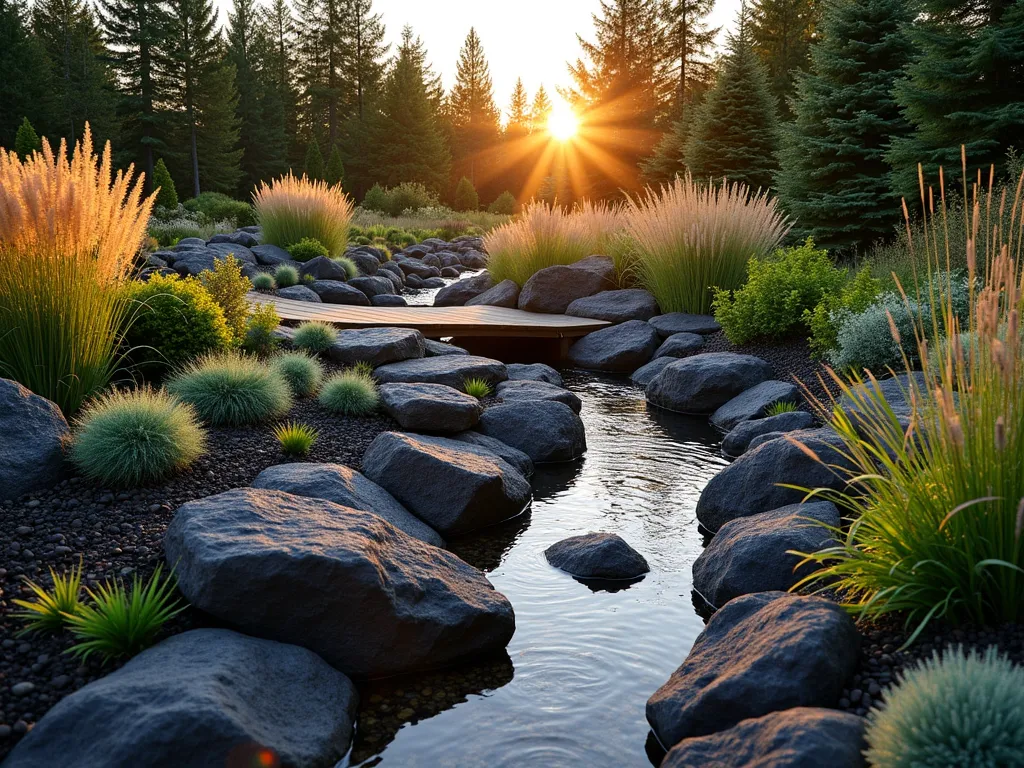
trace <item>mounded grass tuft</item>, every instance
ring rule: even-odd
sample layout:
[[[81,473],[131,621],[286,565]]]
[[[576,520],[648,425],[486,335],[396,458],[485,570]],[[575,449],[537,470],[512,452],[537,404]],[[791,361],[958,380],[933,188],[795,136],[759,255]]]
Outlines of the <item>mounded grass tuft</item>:
[[[344,269],[346,274],[346,279],[352,279],[359,276],[359,271],[355,262],[350,258],[343,256],[332,258],[333,261]]]
[[[284,453],[291,456],[306,456],[319,436],[318,431],[308,425],[294,422],[288,422],[275,428],[274,433]]]
[[[274,275],[273,280],[279,288],[284,288],[291,287],[299,283],[299,273],[293,266],[286,264],[281,264],[276,269]]]
[[[348,371],[330,377],[321,390],[319,397],[320,404],[328,410],[341,415],[352,416],[366,416],[376,411],[379,398],[375,382],[369,376],[353,371]]]
[[[263,241],[287,249],[306,238],[315,239],[325,247],[329,256],[341,256],[346,248],[354,207],[352,202],[339,185],[331,186],[321,181],[311,181],[305,177],[297,178],[290,173],[268,184],[262,182],[254,195],[254,203],[262,230]]]
[[[268,273],[261,273],[254,276],[252,282],[254,289],[261,291],[271,291],[275,290],[277,286],[274,277]]]
[[[492,388],[486,380],[481,378],[472,378],[464,381],[463,386],[465,393],[478,399],[482,399],[491,394]]]
[[[201,418],[214,426],[254,424],[280,418],[292,407],[292,394],[288,383],[283,376],[255,358],[234,353],[224,353],[203,357],[175,373],[167,385],[168,392],[193,405]]]
[[[297,348],[315,354],[322,353],[331,347],[337,337],[337,329],[329,323],[321,321],[307,321],[298,326],[293,337],[293,345]]]
[[[159,480],[188,466],[205,452],[205,434],[192,407],[163,391],[144,388],[131,391],[114,391],[88,404],[78,418],[71,448],[71,460],[87,476],[108,485],[126,487]]]
[[[323,368],[318,360],[303,352],[285,352],[271,360],[271,367],[285,378],[295,396],[302,397],[313,395],[319,390],[323,380]]]

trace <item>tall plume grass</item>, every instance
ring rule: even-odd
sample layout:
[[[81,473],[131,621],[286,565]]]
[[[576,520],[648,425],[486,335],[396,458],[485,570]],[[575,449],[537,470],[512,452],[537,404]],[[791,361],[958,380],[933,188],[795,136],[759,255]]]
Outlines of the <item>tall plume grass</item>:
[[[42,150],[23,161],[14,153],[0,150],[0,375],[17,380],[32,391],[55,402],[67,416],[75,413],[85,399],[107,385],[120,363],[118,349],[129,307],[118,286],[129,272],[144,237],[154,197],[143,198],[143,177],[133,178],[133,168],[112,175],[111,149],[108,143],[99,159],[94,154],[89,126],[70,156],[63,140],[56,154],[44,139]]]
[[[947,233],[952,228],[941,174],[937,201],[921,182],[922,207],[928,212],[923,241],[910,240],[929,268],[913,285],[901,290],[906,303],[918,297],[931,302],[931,317],[922,318],[913,332],[923,373],[906,381],[905,394],[911,406],[909,416],[894,411],[872,378],[833,376],[844,400],[818,404],[842,438],[859,494],[836,494],[850,521],[848,533],[836,532],[841,544],[806,557],[824,566],[804,582],[838,591],[849,610],[866,617],[895,612],[904,615],[917,634],[934,616],[957,622],[997,623],[1024,619],[1024,358],[1021,354],[1020,314],[1023,291],[1021,264],[1024,175],[1014,189],[995,192],[993,172],[986,187],[980,177],[969,184],[964,157],[963,224],[967,232],[965,254],[954,253]],[[959,325],[949,301],[939,300],[950,262],[961,258],[968,265],[971,315],[966,328]],[[939,338],[946,338],[939,354],[928,354]],[[905,355],[905,372],[913,368]]]
[[[779,245],[791,225],[779,210],[777,200],[760,191],[753,193],[743,184],[697,184],[689,174],[656,191],[650,188],[638,199],[628,201],[623,214],[625,235],[630,250],[625,260],[635,281],[655,296],[663,312],[708,313],[711,307],[712,288],[735,289],[744,283],[749,258],[766,256]]]
[[[353,203],[338,185],[331,186],[322,181],[311,181],[304,175],[299,179],[290,173],[268,184],[263,182],[254,194],[254,203],[262,231],[263,241],[286,249],[306,238],[313,238],[325,246],[332,258],[344,254],[354,211]]]
[[[622,224],[620,207],[604,203],[593,203],[584,201],[570,210],[540,202],[533,202],[526,206],[521,216],[494,229],[484,237],[484,245],[489,255],[488,268],[496,283],[510,278],[521,285],[540,269],[556,265],[569,265],[592,255],[611,255]]]

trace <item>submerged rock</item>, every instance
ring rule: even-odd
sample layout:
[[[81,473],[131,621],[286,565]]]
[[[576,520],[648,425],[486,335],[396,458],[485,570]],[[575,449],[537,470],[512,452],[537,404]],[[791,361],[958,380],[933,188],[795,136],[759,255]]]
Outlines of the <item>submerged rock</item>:
[[[646,559],[619,536],[612,533],[598,532],[566,538],[545,549],[545,557],[551,565],[579,578],[624,580],[635,579],[650,571]]]

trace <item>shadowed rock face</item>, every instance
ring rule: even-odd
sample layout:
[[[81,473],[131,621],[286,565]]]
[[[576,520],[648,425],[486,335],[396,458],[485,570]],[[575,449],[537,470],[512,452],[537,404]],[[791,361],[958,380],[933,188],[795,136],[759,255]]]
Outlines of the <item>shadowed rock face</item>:
[[[677,360],[666,366],[650,382],[646,390],[647,400],[652,404],[675,412],[698,414],[710,414],[733,398],[771,377],[772,369],[768,363],[754,356],[725,352],[699,354]]]
[[[482,294],[495,286],[494,282],[489,272],[485,271],[473,277],[459,280],[440,290],[434,298],[434,306],[463,306],[471,299]]]
[[[649,322],[656,328],[663,339],[678,333],[688,333],[705,335],[714,333],[721,330],[721,325],[710,315],[698,315],[683,313],[669,313],[651,318]]]
[[[509,279],[501,282],[489,289],[465,302],[465,306],[493,306],[509,308],[516,308],[520,292],[518,284]]]
[[[173,636],[127,662],[125,666],[67,696],[49,711],[3,763],[14,768],[83,768],[87,766],[130,766],[134,768],[163,768],[174,765],[202,768],[222,768],[262,747],[274,750],[283,766],[331,766],[349,750],[358,698],[354,683],[315,654],[301,647],[250,637],[223,629],[200,629]]]
[[[560,402],[534,400],[518,402],[487,408],[481,418],[478,431],[526,453],[534,463],[573,461],[581,456],[586,450],[585,428],[581,419],[570,407]]]
[[[567,389],[540,381],[516,380],[504,382],[498,385],[496,395],[506,403],[511,403],[525,401],[553,401],[560,402],[568,406],[577,414],[582,410],[582,403],[578,396]]]
[[[504,649],[515,629],[511,603],[494,589],[482,573],[446,551],[414,539],[372,513],[276,491],[237,489],[183,505],[176,513],[165,535],[164,545],[169,564],[175,565],[181,591],[195,607],[256,636],[297,644],[316,652],[333,666],[354,677],[367,678],[439,667],[474,654]]]
[[[507,370],[504,364],[496,360],[470,355],[444,355],[404,361],[381,366],[375,370],[374,375],[381,384],[394,383],[426,383],[441,384],[461,390],[467,379],[480,378],[495,386],[508,378]]]
[[[584,336],[571,347],[568,360],[575,366],[589,370],[631,372],[650,361],[659,344],[659,338],[655,329],[646,322],[639,320],[630,320],[619,325],[604,328]]]
[[[603,320],[618,323],[630,320],[639,320],[646,321],[659,314],[660,310],[654,296],[645,290],[637,289],[605,290],[595,295],[574,300],[566,309],[566,315]]]
[[[590,579],[634,579],[648,572],[649,567],[644,557],[617,534],[598,532],[564,539],[545,549],[545,556],[551,565],[579,578]]]
[[[59,480],[63,465],[63,445],[70,432],[67,422],[58,407],[52,402],[41,397],[14,381],[0,378],[0,491],[0,500],[13,500],[34,489],[55,484]]]
[[[711,416],[711,423],[720,430],[727,432],[743,421],[763,417],[770,406],[777,403],[799,403],[799,393],[795,384],[779,381],[764,381],[747,390],[718,408]]]
[[[418,330],[398,328],[344,329],[338,332],[335,341],[326,353],[333,360],[348,366],[360,362],[366,362],[375,367],[395,362],[424,357],[425,351],[424,338]]]
[[[794,411],[779,414],[775,416],[741,422],[732,429],[723,440],[722,446],[724,454],[734,457],[741,455],[751,446],[754,439],[763,435],[808,429],[814,426],[814,417],[806,411]]]
[[[507,366],[508,380],[525,381],[537,381],[547,383],[559,387],[563,387],[563,380],[557,370],[543,363],[526,364],[518,363],[512,363]]]
[[[592,256],[568,266],[558,265],[539,270],[524,284],[518,300],[518,308],[527,311],[554,314],[564,314],[573,301],[613,288],[614,266],[611,259],[603,256]]]

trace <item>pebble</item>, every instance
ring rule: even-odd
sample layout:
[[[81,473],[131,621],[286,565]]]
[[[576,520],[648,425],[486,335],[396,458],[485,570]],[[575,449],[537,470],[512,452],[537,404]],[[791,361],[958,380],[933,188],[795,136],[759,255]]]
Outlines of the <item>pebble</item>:
[[[11,692],[17,696],[23,696],[28,694],[35,690],[35,685],[30,682],[21,682],[11,686]]]

